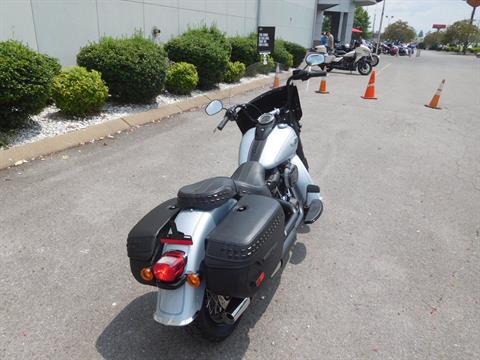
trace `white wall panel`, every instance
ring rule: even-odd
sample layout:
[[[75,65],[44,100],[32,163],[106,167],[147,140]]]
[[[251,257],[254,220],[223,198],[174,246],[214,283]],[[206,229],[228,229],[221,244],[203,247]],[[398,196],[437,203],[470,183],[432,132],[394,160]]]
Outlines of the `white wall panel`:
[[[179,32],[181,33],[185,31],[190,27],[197,27],[205,25],[205,13],[203,12],[187,10],[180,9],[179,12]]]
[[[246,6],[245,4],[246,0],[230,0],[225,2],[227,6],[227,14],[235,16],[245,17],[245,10]]]
[[[97,4],[99,28],[99,33],[100,37],[106,36],[121,37],[131,36],[134,32],[139,31],[143,32],[143,3],[126,1],[97,0]]]
[[[194,10],[204,12],[206,8],[206,0],[179,0],[178,3],[179,8],[184,9]]]
[[[151,31],[154,26],[161,30],[159,39],[161,42],[165,42],[178,35],[179,27],[178,23],[179,15],[177,8],[158,6],[150,5],[146,3],[145,6],[145,27],[146,35],[149,36],[151,35]]]
[[[38,51],[36,41],[31,8],[29,0],[0,0],[0,40],[5,40],[12,39],[20,41],[29,45],[33,49]]]
[[[216,26],[223,31],[226,32],[227,28],[227,16],[223,14],[220,14],[206,13],[206,25],[209,26],[214,25]]]
[[[215,22],[220,29],[230,35],[245,35],[256,31],[258,0],[32,0],[32,9],[29,0],[0,0],[0,39],[16,38],[27,43],[33,47],[37,44],[39,50],[59,58],[63,65],[73,65],[79,49],[90,41],[98,41],[99,36],[128,36],[138,29],[143,29],[146,36],[151,36],[151,30],[155,26],[161,30],[160,41],[164,42],[188,29]],[[297,42],[310,47],[316,6],[315,0],[261,0],[261,25],[276,26],[277,37]],[[343,7],[352,0],[339,0]]]
[[[246,34],[245,27],[245,20],[243,17],[229,16],[227,18],[227,28],[226,30],[227,34],[231,36],[240,35]]]
[[[144,0],[144,3],[148,5],[159,5],[169,7],[178,7],[180,1],[183,1],[181,0]]]
[[[252,19],[256,19],[257,15],[257,12],[258,0],[245,0],[245,16],[248,18]]]
[[[231,5],[230,4],[230,1],[218,0],[207,0],[206,2],[206,6],[205,11],[208,13],[223,14],[227,14],[227,6]]]
[[[32,0],[33,12],[36,27],[38,50],[60,59],[63,65],[70,66],[76,64],[76,55],[79,49],[90,41],[98,41],[98,34],[96,4],[94,0],[74,0],[66,1],[44,0]]]

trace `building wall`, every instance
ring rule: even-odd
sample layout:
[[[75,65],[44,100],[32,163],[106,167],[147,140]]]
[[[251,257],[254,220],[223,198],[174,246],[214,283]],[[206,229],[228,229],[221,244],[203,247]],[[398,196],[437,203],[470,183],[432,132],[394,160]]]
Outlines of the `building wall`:
[[[310,47],[312,43],[313,32],[316,13],[317,0],[260,0],[260,14],[259,25],[268,26],[275,26],[276,38],[280,38],[298,43],[306,47]]]
[[[318,0],[316,20],[314,31],[314,44],[318,43],[322,31],[324,17],[326,13],[332,15],[332,34],[334,35],[336,43],[337,42],[349,43],[351,39],[351,31],[353,24],[355,9],[357,5],[370,3],[370,0],[360,0],[360,2],[353,0]],[[371,3],[375,3],[375,0],[372,0]]]
[[[257,30],[257,0],[87,0],[0,0],[0,41],[10,39],[20,40],[39,52],[46,53],[59,59],[64,66],[70,66],[75,64],[76,55],[81,47],[104,36],[128,36],[137,31],[142,32],[149,37],[154,26],[161,30],[159,41],[166,41],[192,27],[215,24],[229,35],[245,35]],[[297,2],[311,2],[311,0],[297,0]]]

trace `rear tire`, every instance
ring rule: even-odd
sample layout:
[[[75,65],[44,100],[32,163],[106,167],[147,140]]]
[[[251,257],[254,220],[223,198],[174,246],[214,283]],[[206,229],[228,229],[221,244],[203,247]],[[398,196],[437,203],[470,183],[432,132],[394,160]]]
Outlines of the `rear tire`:
[[[229,336],[230,336],[237,326],[241,318],[236,321],[235,323],[231,324],[226,323],[222,318],[229,300],[227,300],[223,297],[215,294],[206,289],[202,306],[196,318],[190,327],[193,332],[212,342],[220,342],[224,340]]]
[[[370,74],[372,70],[372,65],[367,61],[360,61],[357,66],[357,69],[360,74],[365,76]]]

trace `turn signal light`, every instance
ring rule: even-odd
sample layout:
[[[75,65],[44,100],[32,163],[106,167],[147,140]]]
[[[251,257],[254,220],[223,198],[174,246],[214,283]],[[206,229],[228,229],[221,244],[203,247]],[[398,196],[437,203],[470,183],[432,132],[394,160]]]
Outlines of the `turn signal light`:
[[[174,250],[176,251],[165,252],[162,256],[153,267],[153,273],[156,279],[163,282],[173,282],[179,277],[183,274],[185,266],[185,255],[183,251]]]
[[[201,283],[201,279],[199,275],[195,273],[189,273],[187,276],[187,283],[191,286],[195,288],[197,288],[199,287]]]
[[[150,268],[144,268],[140,271],[140,275],[143,280],[148,281],[152,281],[154,277],[154,276]]]

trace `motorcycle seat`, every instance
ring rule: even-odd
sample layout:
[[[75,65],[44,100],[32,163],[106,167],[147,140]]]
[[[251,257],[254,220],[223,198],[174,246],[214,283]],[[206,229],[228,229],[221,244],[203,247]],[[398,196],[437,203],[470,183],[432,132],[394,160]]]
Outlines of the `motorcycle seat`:
[[[271,192],[266,183],[265,178],[265,169],[259,162],[255,161],[249,161],[240,165],[231,177],[234,181],[236,185],[238,194],[241,196],[248,194],[254,194],[258,195],[271,196]]]
[[[228,177],[214,177],[180,188],[177,195],[179,209],[193,208],[203,210],[211,210],[222,205],[235,196],[237,193],[236,187],[234,181]]]
[[[240,165],[231,178],[227,177],[217,177],[206,179],[196,183],[182,187],[178,192],[177,196],[178,200],[178,207],[181,209],[193,208],[203,210],[211,210],[222,205],[235,196],[241,196],[249,194],[272,196],[265,180],[265,168],[259,163],[254,161],[250,161]]]

